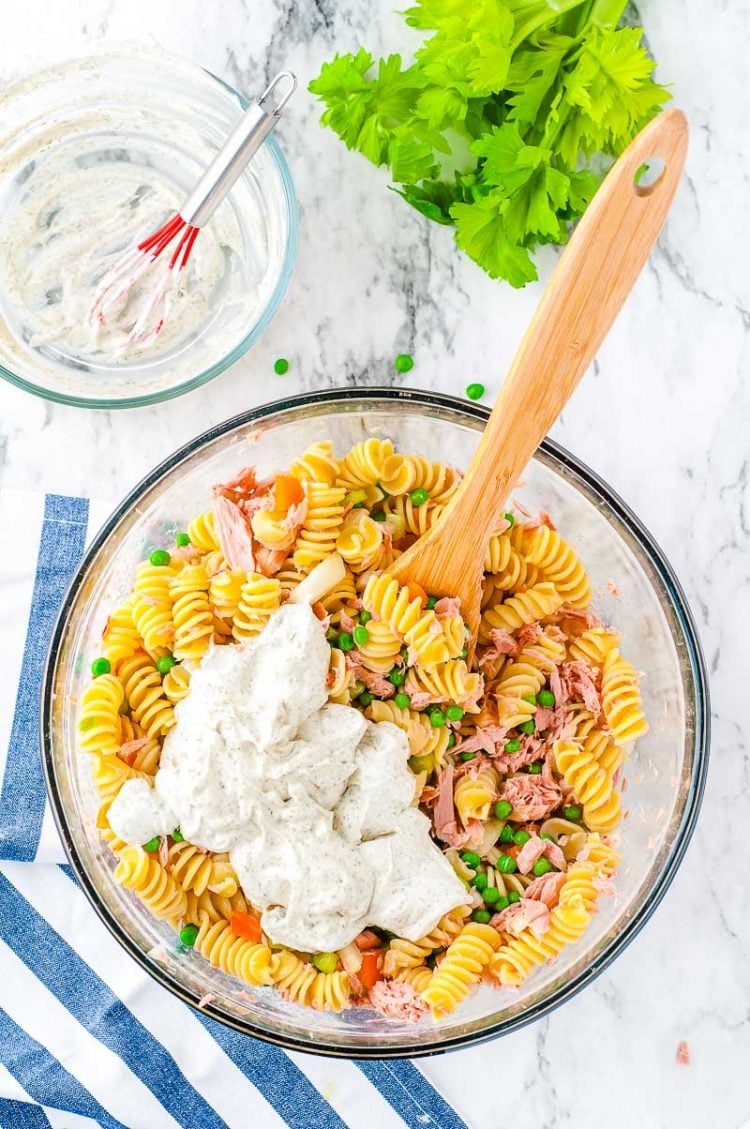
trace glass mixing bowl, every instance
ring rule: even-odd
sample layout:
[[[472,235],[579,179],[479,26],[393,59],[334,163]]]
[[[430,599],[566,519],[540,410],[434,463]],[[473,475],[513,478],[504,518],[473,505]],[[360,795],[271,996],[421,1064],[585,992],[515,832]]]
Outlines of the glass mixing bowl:
[[[117,939],[156,980],[193,1006],[210,993],[206,1013],[244,1032],[289,1047],[338,1056],[415,1056],[471,1044],[512,1030],[547,1013],[589,983],[626,946],[656,908],[679,865],[697,817],[706,773],[709,711],[705,670],[692,617],[668,563],[633,513],[595,474],[558,446],[546,440],[527,469],[524,485],[513,496],[531,508],[543,506],[577,547],[591,575],[598,611],[622,631],[624,652],[644,674],[643,697],[651,728],[629,757],[625,801],[629,814],[621,826],[622,863],[616,877],[616,896],[603,899],[589,931],[553,963],[540,969],[519,991],[481,989],[438,1025],[425,1018],[417,1025],[394,1021],[361,1007],[338,1014],[313,1011],[287,1002],[271,989],[255,990],[249,999],[241,983],[215,970],[193,952],[180,951],[172,931],[150,917],[134,896],[113,881],[114,860],[99,839],[93,819],[98,806],[86,759],[76,752],[76,704],[89,678],[89,662],[99,651],[101,633],[110,610],[128,592],[136,563],[210,505],[210,485],[233,476],[240,467],[253,462],[263,475],[282,467],[311,443],[329,436],[339,454],[369,435],[389,437],[401,448],[465,468],[489,413],[484,408],[449,397],[414,391],[328,391],[267,405],[215,427],[164,461],[124,500],[93,541],[64,600],[51,647],[44,685],[43,748],[50,797],[71,864],[96,910]],[[612,577],[622,593],[615,599],[606,586]]]
[[[290,174],[277,143],[270,137],[242,174],[196,243],[187,279],[204,264],[205,285],[194,287],[187,318],[171,315],[155,342],[120,353],[102,348],[86,329],[97,281],[130,239],[152,232],[183,201],[248,105],[244,97],[213,76],[160,49],[133,44],[99,52],[43,70],[6,88],[0,101],[0,374],[18,386],[54,401],[99,408],[125,407],[161,401],[200,386],[240,358],[271,321],[288,285],[297,248],[297,209]]]

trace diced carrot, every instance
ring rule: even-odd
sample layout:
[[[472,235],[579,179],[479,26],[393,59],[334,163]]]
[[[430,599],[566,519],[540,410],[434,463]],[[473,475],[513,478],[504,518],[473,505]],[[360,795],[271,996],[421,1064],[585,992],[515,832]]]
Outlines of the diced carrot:
[[[408,590],[411,600],[419,599],[423,606],[427,603],[427,594],[423,588],[417,583],[413,581],[409,581],[406,586]]]
[[[382,954],[378,951],[371,950],[363,953],[362,965],[357,975],[363,986],[367,989],[372,988],[375,983],[383,978],[382,967]]]
[[[275,509],[286,513],[291,506],[302,501],[304,493],[301,483],[297,478],[291,475],[277,475],[275,479]]]
[[[254,943],[260,943],[262,936],[262,932],[260,924],[257,918],[245,912],[239,910],[232,912],[229,919],[231,928],[236,934]]]

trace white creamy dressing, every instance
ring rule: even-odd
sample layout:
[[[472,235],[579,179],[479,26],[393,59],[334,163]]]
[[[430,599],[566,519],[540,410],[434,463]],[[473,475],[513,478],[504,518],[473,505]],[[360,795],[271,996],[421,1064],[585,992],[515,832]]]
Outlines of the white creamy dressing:
[[[156,48],[137,43],[95,53],[33,75],[4,89],[0,108],[0,364],[51,386],[77,389],[90,373],[96,396],[174,385],[223,359],[252,330],[275,288],[285,254],[286,229],[275,163],[264,149],[257,154],[196,240],[187,268],[173,275],[167,289],[168,315],[160,332],[146,341],[129,341],[129,334],[169,256],[163,254],[99,326],[88,318],[96,289],[106,270],[177,211],[236,122],[240,110],[232,94],[199,68]]]
[[[321,626],[308,606],[287,605],[274,615],[262,635],[238,645],[212,648],[192,676],[190,694],[176,706],[177,723],[166,737],[153,790],[144,780],[127,782],[109,809],[110,826],[126,841],[137,845],[179,827],[186,840],[212,851],[228,851],[246,896],[263,911],[261,924],[272,941],[306,952],[340,949],[370,924],[415,941],[430,931],[445,912],[467,901],[465,888],[429,834],[430,822],[413,804],[415,781],[408,767],[408,737],[392,723],[371,723],[355,708],[327,703],[326,679],[330,653]]]

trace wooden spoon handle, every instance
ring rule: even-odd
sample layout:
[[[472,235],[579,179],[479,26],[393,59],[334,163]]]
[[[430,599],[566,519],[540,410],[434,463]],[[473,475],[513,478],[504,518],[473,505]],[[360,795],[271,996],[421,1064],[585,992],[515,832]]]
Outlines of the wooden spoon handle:
[[[452,555],[461,555],[461,539],[455,536],[460,527],[473,533],[463,541],[466,553],[475,555],[477,538],[488,538],[496,525],[500,509],[542,439],[558,417],[609,330],[644,265],[662,227],[682,173],[687,146],[688,126],[682,111],[672,110],[660,114],[637,136],[608,173],[564,251],[514,359],[460,490],[440,525],[453,531]],[[656,157],[665,163],[662,174],[653,184],[644,188],[635,183],[636,170]]]

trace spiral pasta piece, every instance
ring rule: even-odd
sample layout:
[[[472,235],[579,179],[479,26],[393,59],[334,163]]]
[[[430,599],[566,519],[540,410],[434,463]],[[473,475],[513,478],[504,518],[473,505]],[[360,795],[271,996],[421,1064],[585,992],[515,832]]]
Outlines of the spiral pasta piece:
[[[332,649],[328,677],[328,695],[329,701],[341,704],[349,704],[351,697],[351,690],[354,684],[355,678],[353,670],[347,666],[344,653],[337,649]]]
[[[209,552],[221,549],[215,529],[215,519],[213,510],[209,510],[191,520],[186,528],[191,544],[203,552]]]
[[[280,606],[282,589],[279,580],[252,573],[242,586],[239,603],[233,619],[232,630],[234,638],[239,641],[259,635],[266,625],[271,615]]]
[[[430,1008],[433,1018],[437,1019],[453,1010],[468,994],[471,987],[479,982],[485,969],[489,964],[500,945],[500,937],[496,930],[488,925],[473,922],[466,925],[449,947],[443,960],[436,970],[422,997]]]
[[[209,586],[209,600],[213,610],[218,617],[231,625],[240,603],[242,588],[247,579],[247,574],[240,570],[224,569],[211,576]]]
[[[612,648],[606,654],[602,671],[601,698],[604,714],[616,745],[629,744],[645,734],[649,729],[642,707],[637,674],[634,667],[622,656],[617,648]]]
[[[490,961],[490,971],[502,986],[519,986],[531,973],[535,967],[555,958],[566,945],[574,943],[583,933],[591,921],[591,915],[587,910],[581,895],[570,896],[563,903],[562,899],[551,911],[549,928],[541,938],[537,938],[528,930],[501,946]]]
[[[501,676],[493,686],[493,691],[496,700],[498,724],[508,729],[521,725],[534,716],[536,706],[525,699],[535,696],[543,686],[546,680],[545,674],[531,663],[519,661],[511,663],[504,667]]]
[[[408,671],[404,688],[409,695],[424,693],[429,694],[431,703],[454,702],[462,707],[468,712],[476,712],[478,708],[476,702],[482,691],[483,679],[481,674],[469,670],[464,660],[456,659],[439,664],[429,669],[419,666],[412,667]]]
[[[577,742],[561,740],[553,744],[553,754],[556,766],[577,801],[582,804],[584,820],[591,829],[606,831],[612,830],[620,820],[620,800],[611,776],[599,766],[594,756]]]
[[[335,482],[340,472],[340,464],[333,454],[333,446],[331,442],[326,440],[314,444],[307,448],[299,458],[292,461],[289,472],[301,481],[320,483],[331,487]]]
[[[455,493],[461,480],[460,472],[442,463],[435,463],[424,457],[405,454],[392,454],[384,460],[378,482],[388,495],[397,496],[407,494],[417,489],[426,490],[433,503],[444,505]]]
[[[161,742],[156,738],[148,738],[138,723],[126,715],[122,715],[120,720],[121,726],[121,744],[118,754],[123,761],[136,770],[152,777],[157,771],[161,755]],[[125,746],[131,742],[136,742],[136,747],[125,752]]]
[[[308,508],[304,523],[299,533],[293,555],[294,567],[304,572],[308,572],[317,564],[335,551],[337,541],[343,524],[345,489],[341,486],[329,486],[324,483],[310,482],[308,489]]]
[[[502,603],[484,612],[480,621],[479,640],[483,644],[489,642],[490,632],[493,628],[500,628],[510,631],[514,631],[525,625],[542,619],[555,613],[562,605],[563,599],[551,582],[542,581],[520,593],[510,597]]]
[[[121,744],[120,708],[125,700],[125,690],[119,677],[111,674],[104,674],[96,678],[87,686],[82,695],[78,721],[79,741],[81,750],[87,753],[98,753],[104,755],[115,755]]]
[[[363,486],[374,485],[379,481],[386,459],[393,455],[393,444],[389,439],[382,440],[375,437],[371,437],[352,448],[342,460],[337,483],[349,490]]]
[[[523,544],[523,549],[526,559],[540,570],[545,578],[549,579],[563,598],[563,602],[572,607],[581,609],[587,607],[591,600],[591,585],[582,563],[573,549],[557,532],[545,525],[541,525],[532,531],[527,531]]]
[[[110,662],[113,666],[122,659],[129,657],[142,647],[142,639],[135,625],[130,604],[126,603],[112,613],[109,618],[102,636],[102,653]]]
[[[163,676],[162,687],[164,694],[173,705],[187,696],[189,692],[191,674],[190,669],[181,664],[176,664]]]
[[[339,1012],[346,1007],[351,994],[349,978],[345,971],[335,971],[331,973],[318,972],[313,982],[309,1001],[313,1009]]]
[[[587,662],[592,667],[602,667],[607,653],[619,645],[619,637],[617,633],[601,628],[593,628],[585,631],[570,642],[569,651],[571,659]]]
[[[421,995],[426,990],[430,983],[434,972],[425,964],[421,964],[414,967],[404,968],[397,972],[393,978],[397,981],[410,984],[416,993]]]
[[[419,597],[412,598],[408,589],[386,575],[373,574],[369,578],[362,597],[363,607],[372,614],[387,621],[394,630],[399,633],[409,647],[413,647],[421,664],[425,666],[433,666],[448,661],[451,656],[447,640],[434,611],[425,609]]]
[[[484,560],[484,572],[491,575],[487,578],[490,583],[493,591],[514,591],[536,581],[538,573],[514,546],[508,532],[492,534]]]
[[[394,538],[397,540],[406,533],[419,537],[425,534],[438,520],[444,509],[442,504],[428,502],[419,506],[415,505],[408,494],[386,498],[383,504],[383,510],[387,516],[388,524],[394,529]]]
[[[271,959],[270,970],[271,980],[285,998],[291,1001],[304,1005],[310,1005],[314,981],[318,973],[313,965],[302,960],[289,950],[283,949],[274,953]]]
[[[345,518],[340,532],[335,544],[335,549],[353,572],[358,573],[374,567],[382,556],[384,536],[382,524],[373,520],[365,509],[353,509]]]
[[[202,849],[184,840],[170,843],[167,859],[166,869],[182,889],[200,895],[207,889],[212,879],[214,868],[212,857]]]
[[[186,565],[171,582],[170,590],[173,601],[172,616],[174,627],[174,657],[179,660],[199,661],[212,641],[214,634],[214,615],[208,598],[209,578],[202,565]]]
[[[160,864],[155,856],[138,847],[127,846],[120,851],[119,861],[114,873],[115,880],[135,893],[156,917],[168,920],[178,920],[183,916],[187,908],[187,899],[184,891]]]
[[[200,563],[205,570],[209,579],[218,573],[225,570],[229,567],[220,549],[217,549],[209,551],[203,555],[197,563]]]
[[[388,673],[399,659],[402,645],[400,636],[386,620],[372,620],[367,624],[368,636],[368,641],[358,647],[358,654],[363,664],[368,670],[379,673]]]
[[[111,802],[116,796],[125,782],[132,779],[150,779],[146,773],[130,767],[116,756],[109,756],[93,755],[92,760],[92,774],[94,782],[103,800]]]
[[[374,722],[387,721],[396,725],[408,735],[410,756],[423,758],[428,756],[432,757],[432,767],[436,769],[442,766],[450,742],[450,731],[447,726],[435,727],[430,723],[429,717],[407,707],[401,708],[392,700],[383,701],[375,699],[365,711],[365,715]]]
[[[594,866],[599,877],[607,879],[612,877],[616,870],[620,860],[620,855],[610,843],[604,840],[598,832],[593,832],[588,835],[582,855],[586,856],[585,861],[589,864]],[[584,865],[580,863],[575,865]]]
[[[136,628],[144,643],[144,648],[148,651],[153,651],[171,644],[174,637],[174,628],[172,618],[171,582],[177,574],[177,569],[171,565],[153,565],[149,562],[145,562],[137,568],[131,603],[132,618]]]
[[[188,906],[184,917],[187,921],[197,924],[202,921],[204,915],[210,923],[225,922],[229,919],[234,911],[248,912],[249,906],[240,887],[234,893],[225,895],[219,891],[215,891],[209,886],[202,894],[198,895],[191,891],[186,891]]]
[[[471,819],[485,821],[489,816],[492,805],[497,796],[499,778],[495,769],[490,766],[484,766],[475,775],[465,774],[456,782],[454,792],[454,801],[456,809],[465,827]]]
[[[207,914],[203,914],[194,948],[215,967],[256,987],[271,983],[271,951],[266,945],[253,943],[235,934],[228,921],[211,922]]]
[[[161,678],[152,659],[144,652],[138,652],[133,656],[119,663],[117,667],[117,673],[123,684],[126,698],[131,708],[133,717],[149,738],[165,734],[174,724],[175,720],[172,704],[163,692]]]
[[[286,512],[267,509],[261,509],[254,514],[251,520],[251,526],[255,539],[262,545],[273,550],[288,550],[294,545],[296,537],[295,529],[287,520]]]

